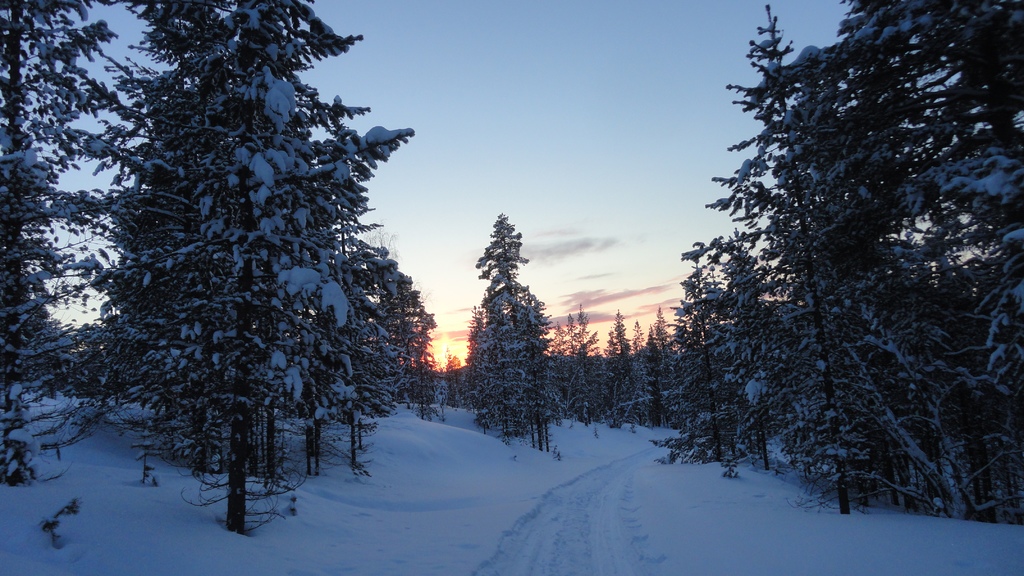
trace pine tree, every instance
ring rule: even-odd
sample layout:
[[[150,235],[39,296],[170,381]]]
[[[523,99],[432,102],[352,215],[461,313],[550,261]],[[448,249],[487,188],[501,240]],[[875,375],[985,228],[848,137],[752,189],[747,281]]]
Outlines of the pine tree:
[[[476,421],[486,431],[490,420],[486,413],[490,403],[488,397],[488,389],[482,385],[484,373],[482,367],[484,360],[483,351],[480,347],[483,343],[483,331],[485,322],[483,310],[477,306],[473,306],[467,337],[467,352],[466,363],[462,370],[466,387],[466,395],[469,406],[476,411]]]
[[[742,433],[763,447],[764,434],[775,434],[786,456],[806,477],[837,493],[842,512],[883,492],[910,508],[951,516],[993,520],[1019,504],[1022,464],[1019,457],[1020,373],[1019,253],[1021,154],[1022,3],[917,1],[852,2],[837,43],[823,49],[807,48],[793,59],[772,18],[762,41],[752,43],[750,58],[764,80],[757,87],[739,88],[743,106],[765,125],[763,132],[735,148],[754,152],[732,178],[721,179],[732,194],[713,206],[731,212],[745,229],[688,254],[725,266],[730,305],[729,344],[734,353],[725,374],[745,389],[749,402]]]
[[[1024,102],[1024,69],[1021,65],[1024,3],[1018,1],[949,3],[925,0],[913,2],[851,2],[850,18],[840,27],[841,40],[822,57],[829,79],[844,78],[831,101],[810,97],[801,105],[820,113],[821,134],[843,125],[844,134],[819,151],[834,165],[822,184],[864,196],[872,210],[860,210],[859,222],[893,231],[903,241],[878,243],[899,251],[896,258],[885,258],[871,278],[889,290],[867,306],[873,328],[861,348],[860,357],[872,359],[869,384],[879,440],[905,454],[869,476],[870,480],[893,488],[904,498],[934,513],[994,521],[999,508],[1019,506],[1020,499],[1010,496],[1024,478],[1020,457],[1021,375],[1020,335],[1024,333],[1020,293],[1023,214],[1019,207],[1024,174]]]
[[[518,281],[519,267],[529,262],[521,256],[522,236],[502,213],[494,224],[490,243],[477,263],[481,279],[490,281],[470,331],[470,354],[467,361],[475,390],[478,423],[485,428],[498,428],[505,440],[532,435],[536,447],[543,449],[547,441],[547,427],[554,411],[545,372],[548,320],[544,313],[544,304]]]
[[[469,407],[465,387],[465,374],[462,359],[446,346],[444,350],[440,371],[444,389],[444,401],[443,406],[448,406],[460,409],[465,409]]]
[[[554,327],[551,331],[551,336],[547,352],[549,356],[549,371],[550,383],[556,398],[556,410],[559,418],[567,418],[571,417],[570,405],[572,396],[571,383],[571,356],[568,352],[570,348],[568,333],[575,328],[575,321],[571,313],[567,318],[566,327],[556,321]]]
[[[576,399],[574,411],[576,419],[588,426],[601,414],[595,412],[601,404],[601,382],[598,377],[599,337],[597,333],[589,331],[589,316],[580,305],[575,318],[574,328],[569,335],[569,351],[572,361],[572,374],[571,385]]]
[[[203,2],[126,2],[149,27],[141,50],[166,71],[124,67],[118,84],[129,100],[119,111],[126,126],[113,126],[110,134],[122,138],[129,152],[110,160],[121,164],[122,182],[113,216],[121,264],[103,280],[111,302],[105,316],[116,343],[112,352],[125,397],[153,410],[164,431],[206,481],[226,488],[228,530],[244,534],[251,502],[290,484],[278,452],[277,415],[302,413],[314,421],[333,415],[348,418],[354,436],[365,408],[390,401],[385,391],[374,397],[380,370],[373,365],[377,290],[394,290],[398,269],[356,238],[368,228],[358,220],[368,212],[365,181],[413,131],[375,128],[360,136],[343,122],[368,110],[321,100],[317,91],[299,80],[312,63],[346,53],[361,37],[336,35],[303,1],[217,1]]]
[[[605,377],[605,395],[603,402],[605,422],[612,428],[619,428],[627,421],[633,386],[633,374],[631,356],[631,346],[625,326],[625,317],[617,310],[613,325],[609,332],[605,355],[607,370]]]
[[[663,441],[657,444],[671,449],[669,461],[680,460],[690,462],[724,462],[726,457],[737,453],[735,435],[738,424],[738,392],[726,378],[725,364],[722,359],[724,339],[728,332],[725,326],[729,320],[729,312],[724,305],[723,287],[711,268],[698,265],[682,283],[685,298],[679,308],[676,338],[680,350],[678,387],[673,390],[674,418],[680,430],[678,437]]]
[[[649,418],[652,403],[651,394],[651,377],[648,360],[646,354],[646,341],[645,334],[639,322],[635,320],[631,347],[631,387],[628,393],[630,399],[629,402],[626,421],[633,425],[650,425]]]
[[[647,365],[648,383],[648,393],[650,400],[648,419],[652,427],[660,427],[665,425],[665,412],[664,391],[670,387],[674,378],[672,367],[674,352],[672,348],[672,341],[662,309],[658,307],[655,324],[649,328],[647,340],[644,349],[644,358]]]
[[[96,114],[103,100],[103,90],[78,63],[78,59],[92,59],[113,36],[103,21],[85,25],[89,0],[64,0],[44,2],[5,2],[0,9],[0,31],[4,40],[0,60],[0,221],[0,367],[2,371],[0,417],[0,481],[10,485],[30,484],[37,476],[36,457],[41,447],[29,427],[28,396],[40,383],[29,375],[28,364],[47,352],[34,346],[33,326],[42,326],[47,320],[46,306],[59,297],[50,281],[71,271],[96,268],[96,261],[75,262],[74,254],[58,248],[55,235],[80,233],[89,220],[87,210],[96,203],[86,193],[71,193],[58,189],[58,175],[76,167],[75,162],[100,145],[94,137],[74,125],[82,115]]]
[[[852,408],[838,366],[843,360],[840,328],[847,305],[839,298],[843,275],[850,271],[836,259],[827,242],[836,232],[836,212],[843,209],[829,190],[816,185],[815,176],[820,169],[807,142],[793,138],[814,118],[793,103],[803,91],[816,87],[815,58],[803,53],[796,64],[782,65],[793,48],[784,44],[775,18],[768,12],[769,26],[758,30],[765,40],[751,43],[749,58],[764,79],[757,87],[731,87],[743,95],[742,106],[766,126],[758,136],[734,146],[736,150],[752,149],[754,154],[733,177],[719,180],[731,189],[731,195],[715,204],[716,209],[731,212],[736,220],[745,223],[746,230],[729,241],[745,245],[748,251],[761,250],[754,276],[744,280],[750,292],[740,298],[771,298],[787,321],[770,342],[770,348],[789,355],[790,374],[774,384],[795,400],[795,410],[786,412],[789,428],[810,432],[792,434],[789,451],[807,477],[836,492],[841,513],[850,513],[848,460],[854,448],[849,434]],[[799,69],[806,77],[796,76]]]
[[[437,327],[433,315],[426,311],[419,291],[413,288],[412,279],[406,276],[399,281],[396,294],[385,307],[385,327],[391,343],[399,352],[398,371],[396,375],[395,398],[410,406],[415,405],[420,418],[430,420],[438,411],[433,405],[437,402],[438,384],[435,362],[430,350],[431,332]]]

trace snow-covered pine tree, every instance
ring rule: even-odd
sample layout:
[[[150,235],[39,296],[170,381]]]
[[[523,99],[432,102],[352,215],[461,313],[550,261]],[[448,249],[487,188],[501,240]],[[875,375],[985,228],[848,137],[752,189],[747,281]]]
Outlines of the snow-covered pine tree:
[[[547,352],[549,357],[549,382],[556,399],[556,410],[559,418],[569,418],[571,413],[569,408],[572,396],[571,383],[571,356],[568,352],[569,348],[569,332],[574,329],[575,320],[571,314],[567,318],[567,322],[565,326],[556,320],[552,330]]]
[[[551,392],[554,396],[554,403],[557,407],[556,418],[561,419],[574,419],[589,425],[591,417],[589,411],[590,405],[599,405],[600,390],[595,389],[595,381],[593,377],[595,360],[594,355],[598,342],[598,335],[589,331],[589,317],[580,304],[578,312],[567,316],[565,325],[556,324],[548,349],[550,382]]]
[[[648,334],[643,353],[648,379],[649,413],[647,417],[651,427],[660,427],[664,425],[665,419],[664,393],[671,385],[674,379],[673,364],[675,356],[672,344],[672,339],[661,307],[659,307],[656,314],[655,324],[649,327]]]
[[[514,321],[517,331],[524,371],[526,375],[526,404],[528,422],[527,426],[531,439],[531,445],[539,450],[550,451],[550,442],[549,429],[551,423],[557,421],[557,396],[550,384],[551,380],[547,352],[550,321],[544,312],[545,306],[530,290],[528,286],[524,286],[522,301],[517,309]]]
[[[602,394],[598,363],[600,359],[599,336],[597,332],[591,332],[589,328],[589,316],[580,305],[569,335],[569,352],[572,360],[571,387],[575,400],[572,405],[574,418],[588,426],[595,418],[600,416],[600,412],[594,412],[600,408]]]
[[[88,261],[74,262],[74,254],[58,248],[58,236],[80,232],[93,201],[86,193],[71,193],[59,189],[58,178],[94,147],[94,137],[75,126],[76,119],[97,112],[103,102],[86,70],[79,65],[79,59],[91,59],[113,35],[103,21],[86,24],[89,0],[51,0],[40,2],[10,1],[0,6],[0,170],[0,366],[2,373],[0,415],[0,481],[10,485],[30,484],[37,476],[35,459],[40,448],[30,429],[27,399],[39,382],[28,374],[26,363],[47,351],[36,347],[32,326],[42,326],[47,320],[46,306],[58,298],[51,281],[69,270],[94,268]]]
[[[521,255],[522,237],[504,214],[500,214],[494,225],[490,242],[477,264],[481,279],[490,281],[471,328],[470,354],[467,360],[473,384],[478,423],[483,427],[500,429],[504,440],[531,435],[537,447],[543,449],[546,441],[546,430],[552,411],[544,368],[549,320],[544,314],[544,305],[518,279],[519,267],[529,262]]]
[[[372,419],[389,415],[393,408],[391,383],[398,368],[398,352],[385,328],[386,316],[381,303],[397,295],[398,285],[404,276],[398,269],[398,263],[389,258],[386,249],[368,244],[359,236],[342,232],[341,252],[345,258],[342,268],[349,317],[343,326],[336,327],[336,318],[329,314],[317,314],[317,321],[331,338],[330,348],[333,352],[304,384],[301,416],[306,421],[307,470],[312,459],[314,474],[319,474],[321,456],[325,449],[323,430],[325,423],[340,422],[348,427],[348,464],[355,473],[368,473],[358,457],[364,449],[363,438],[375,428]]]
[[[628,392],[629,400],[626,422],[632,425],[642,425],[646,426],[650,424],[649,417],[651,406],[651,375],[648,370],[649,366],[646,355],[646,336],[639,322],[635,320],[631,345],[631,387]]]
[[[466,386],[466,396],[468,405],[476,412],[476,420],[486,431],[489,425],[490,420],[486,412],[489,404],[488,389],[481,385],[484,373],[481,368],[484,363],[484,351],[482,347],[483,342],[484,312],[479,306],[473,306],[467,337],[467,352],[466,363],[463,369],[463,374]]]
[[[856,351],[866,364],[864,387],[870,394],[879,453],[895,453],[882,468],[871,471],[867,481],[888,487],[916,506],[939,514],[987,520],[1014,520],[1024,473],[1020,419],[1024,414],[1021,343],[1024,326],[1021,295],[1024,213],[1020,210],[1024,170],[1024,1],[949,3],[933,0],[850,2],[850,14],[840,27],[840,41],[820,54],[817,74],[830,89],[822,95],[809,90],[798,105],[815,116],[816,152],[831,169],[820,174],[822,185],[845,195],[853,209],[842,215],[864,233],[848,237],[843,245],[858,265],[875,264],[865,278],[865,321],[871,328]]]
[[[758,297],[759,289],[756,285],[758,276],[755,272],[759,259],[749,252],[749,247],[743,243],[716,239],[712,244],[714,257],[711,261],[721,279],[717,296],[713,301],[714,317],[713,361],[717,361],[727,388],[741,392],[737,443],[745,446],[745,452],[760,459],[764,469],[769,471],[771,464],[768,441],[787,437],[782,432],[787,421],[782,415],[791,412],[795,400],[786,388],[774,384],[784,381],[789,371],[789,351],[774,344],[774,338],[783,331],[783,318],[776,300]],[[687,256],[700,266],[700,248]]]
[[[465,374],[462,359],[451,350],[446,348],[442,360],[441,371],[446,391],[446,406],[463,409],[468,408],[468,396],[465,389]]]
[[[692,253],[736,268],[726,278],[735,303],[729,338],[740,352],[726,374],[744,385],[752,405],[745,421],[746,430],[775,431],[787,456],[809,477],[819,476],[838,492],[841,510],[855,488],[864,504],[872,495],[885,493],[913,508],[944,515],[991,520],[1012,518],[1024,474],[1019,450],[1020,384],[1021,361],[1016,342],[1022,326],[1018,299],[1021,215],[1017,207],[1022,175],[1022,127],[1022,2],[950,4],[933,0],[850,2],[850,16],[842,24],[839,43],[824,49],[807,48],[793,59],[781,42],[774,21],[763,32],[767,39],[752,44],[751,58],[764,80],[758,87],[741,89],[744,107],[766,125],[760,134],[736,147],[757,151],[732,178],[722,180],[733,194],[715,205],[745,224],[743,231]]]
[[[633,379],[631,343],[627,333],[624,316],[617,310],[613,325],[609,332],[605,355],[606,368],[604,381],[605,385],[603,404],[603,416],[607,424],[613,428],[621,427],[627,420],[630,403],[632,399]]]
[[[742,95],[741,105],[765,126],[758,135],[733,147],[734,151],[751,149],[754,153],[732,177],[719,179],[732,193],[712,206],[731,213],[746,229],[728,240],[760,255],[752,276],[742,280],[746,287],[739,299],[752,304],[752,299],[769,298],[786,321],[762,351],[787,355],[791,370],[781,381],[771,383],[793,399],[795,408],[777,416],[787,418],[789,453],[809,480],[821,483],[824,490],[836,492],[841,513],[850,513],[849,461],[855,449],[850,432],[854,402],[848,397],[853,389],[839,385],[847,380],[840,367],[848,358],[841,343],[852,302],[844,299],[840,287],[852,271],[829,244],[829,240],[856,231],[837,227],[838,214],[846,209],[835,191],[818,185],[817,175],[825,169],[812,154],[814,141],[804,129],[815,120],[810,110],[793,106],[804,91],[826,88],[815,68],[819,65],[814,51],[804,51],[793,64],[784,65],[793,48],[783,43],[777,20],[768,12],[769,25],[758,31],[765,39],[752,43],[748,57],[763,79],[756,87],[731,87]]]
[[[123,170],[114,217],[121,265],[104,279],[110,303],[105,316],[115,338],[114,357],[126,398],[154,411],[180,451],[190,451],[192,467],[208,481],[226,488],[228,530],[245,533],[250,503],[265,494],[287,490],[287,472],[277,454],[280,430],[274,425],[276,414],[296,414],[302,404],[314,420],[346,413],[354,432],[375,373],[359,362],[367,359],[374,305],[368,285],[394,290],[395,265],[352,243],[366,228],[359,220],[368,211],[365,181],[413,131],[375,128],[360,136],[344,122],[369,110],[345,106],[338,97],[327,103],[299,77],[315,62],[343,54],[361,38],[335,34],[305,2],[267,0],[150,2],[129,0],[124,3],[149,26],[141,50],[163,70],[124,68],[118,83],[127,100],[120,110],[125,125],[111,128],[129,150],[115,159]],[[311,399],[306,387],[316,385],[318,394]]]
[[[433,406],[437,399],[438,380],[435,361],[430,351],[431,333],[437,326],[434,316],[426,311],[420,291],[414,288],[412,278],[405,276],[398,282],[396,295],[384,300],[385,327],[391,343],[399,352],[397,372],[395,376],[394,396],[396,401],[404,402],[410,407],[415,405],[417,413],[421,418],[429,420],[438,413],[438,408]]]
[[[724,309],[723,287],[712,269],[706,266],[695,265],[693,272],[682,282],[684,296],[677,314],[676,338],[680,351],[678,359],[679,381],[672,394],[674,419],[679,428],[679,436],[662,441],[658,445],[670,448],[669,461],[680,460],[690,462],[723,462],[726,455],[736,455],[735,433],[738,423],[738,391],[726,381],[721,353],[729,311]]]

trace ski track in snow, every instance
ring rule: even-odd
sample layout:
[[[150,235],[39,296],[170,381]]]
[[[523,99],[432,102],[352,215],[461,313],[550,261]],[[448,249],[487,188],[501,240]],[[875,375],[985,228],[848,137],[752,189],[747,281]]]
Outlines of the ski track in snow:
[[[632,483],[636,469],[651,462],[658,450],[653,448],[590,470],[546,492],[535,507],[518,519],[511,529],[505,532],[494,555],[480,565],[474,573],[479,576],[504,575],[556,575],[589,574],[597,576],[645,576],[657,564],[663,561],[664,557],[649,558],[646,548],[647,535],[637,516],[638,505],[634,503]]]

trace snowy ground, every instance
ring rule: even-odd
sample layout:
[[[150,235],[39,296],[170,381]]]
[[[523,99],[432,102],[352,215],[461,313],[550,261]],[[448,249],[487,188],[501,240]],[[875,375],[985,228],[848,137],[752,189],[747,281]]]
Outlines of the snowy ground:
[[[422,422],[406,411],[383,421],[373,439],[371,478],[355,478],[341,466],[305,483],[297,492],[298,515],[277,520],[244,538],[228,533],[217,522],[223,507],[195,508],[183,500],[195,492],[194,481],[159,463],[160,487],[139,485],[140,467],[128,440],[106,432],[63,452],[63,460],[48,463],[49,473],[65,472],[60,478],[28,488],[0,488],[0,573],[40,575],[310,575],[371,574],[590,575],[837,574],[1024,575],[1024,527],[987,525],[880,512],[840,517],[834,510],[808,509],[796,505],[804,496],[798,488],[772,475],[741,467],[739,479],[724,479],[718,466],[658,465],[652,461],[663,453],[647,440],[668,435],[668,431],[597,429],[573,426],[553,430],[562,461],[524,446],[508,446],[474,429],[468,414],[449,412],[447,422]],[[62,548],[53,548],[38,524],[76,496],[83,502],[80,514],[62,520]]]

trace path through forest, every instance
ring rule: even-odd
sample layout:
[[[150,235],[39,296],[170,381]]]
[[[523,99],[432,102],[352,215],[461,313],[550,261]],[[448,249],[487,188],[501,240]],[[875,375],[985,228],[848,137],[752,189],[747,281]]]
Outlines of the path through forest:
[[[558,575],[579,574],[637,576],[648,574],[648,568],[664,560],[664,556],[654,555],[647,549],[648,536],[639,518],[639,507],[634,498],[633,481],[637,468],[650,464],[659,451],[652,448],[588,471],[546,492],[532,510],[522,516],[503,536],[494,555],[479,566],[475,573],[481,576],[529,574]]]

